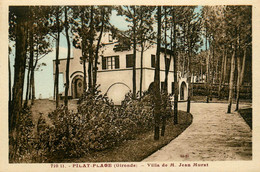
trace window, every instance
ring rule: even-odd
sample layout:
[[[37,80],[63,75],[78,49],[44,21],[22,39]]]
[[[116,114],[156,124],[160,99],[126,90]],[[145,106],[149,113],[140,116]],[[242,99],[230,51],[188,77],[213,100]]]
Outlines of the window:
[[[107,57],[102,57],[102,69],[118,69],[119,67],[119,56],[111,56]]]
[[[151,67],[155,68],[155,55],[151,55]]]
[[[130,55],[126,55],[126,66],[127,68],[132,67],[134,66],[133,59],[133,54],[128,54]]]

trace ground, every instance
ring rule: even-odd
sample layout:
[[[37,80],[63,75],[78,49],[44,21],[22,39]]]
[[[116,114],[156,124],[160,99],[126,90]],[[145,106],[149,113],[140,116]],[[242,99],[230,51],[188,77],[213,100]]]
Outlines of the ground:
[[[156,152],[144,160],[148,162],[157,161],[192,161],[203,161],[226,160],[252,160],[252,131],[240,115],[234,111],[235,105],[233,105],[233,113],[229,114],[226,113],[227,109],[227,103],[192,103],[191,110],[193,117],[193,123],[180,135],[166,146]],[[186,109],[186,103],[179,103],[179,109]],[[240,106],[242,108],[248,108],[249,105],[245,104]]]

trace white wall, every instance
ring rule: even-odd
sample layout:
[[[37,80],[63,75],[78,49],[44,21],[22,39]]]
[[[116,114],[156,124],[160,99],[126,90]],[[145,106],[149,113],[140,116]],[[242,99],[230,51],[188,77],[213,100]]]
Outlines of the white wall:
[[[133,73],[132,68],[126,68],[126,54],[133,54],[133,50],[127,51],[120,51],[116,52],[113,50],[114,44],[108,42],[108,34],[105,34],[101,41],[107,42],[106,46],[100,49],[100,55],[107,56],[119,56],[119,69],[102,69],[102,63],[101,56],[99,57],[99,61],[97,79],[97,84],[101,84],[100,88],[103,94],[107,92],[108,88],[113,85],[109,90],[108,95],[116,104],[120,104],[125,93],[129,92],[129,87],[132,91],[132,79]],[[143,86],[142,84],[143,91],[148,89],[150,83],[154,81],[154,68],[151,67],[151,54],[156,55],[156,44],[144,52],[143,63]],[[82,72],[76,73],[82,75],[83,68],[80,62],[81,50],[73,48],[73,57],[70,62],[70,70],[69,74],[70,78],[70,83],[69,96],[71,96],[71,83],[76,74],[71,77],[74,72],[80,71]],[[140,68],[141,52],[137,51],[136,62],[136,90],[139,91],[140,87]],[[173,71],[173,57],[170,63],[170,69],[168,77],[168,92],[171,93],[172,87],[172,82],[174,82]],[[160,81],[164,83],[165,75],[165,70],[164,53],[161,53],[160,62],[160,70],[161,68],[160,77]],[[66,59],[60,61],[60,73],[64,73],[64,82],[66,82],[66,77],[65,73],[66,69]],[[180,78],[179,84],[179,88],[182,81],[186,81],[186,79]],[[88,69],[88,65],[86,62],[86,72]],[[54,64],[54,74],[55,72],[55,62]],[[136,48],[140,50],[140,46]],[[169,54],[166,58],[170,58]]]

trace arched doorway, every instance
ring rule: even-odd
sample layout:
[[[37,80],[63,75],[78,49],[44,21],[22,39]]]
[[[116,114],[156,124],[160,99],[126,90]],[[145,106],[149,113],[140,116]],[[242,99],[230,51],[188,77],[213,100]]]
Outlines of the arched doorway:
[[[107,90],[105,94],[107,94],[108,97],[113,100],[114,104],[116,105],[120,105],[123,100],[125,99],[125,95],[131,90],[129,86],[124,83],[120,82],[115,82],[117,83],[112,84]]]
[[[181,83],[180,90],[180,100],[184,100],[186,97],[187,91],[187,87],[185,82],[184,81]]]
[[[84,88],[83,90],[83,77],[79,75],[78,75],[74,77],[72,81],[72,88],[71,86],[72,90],[72,97],[74,98],[78,98],[82,96]]]

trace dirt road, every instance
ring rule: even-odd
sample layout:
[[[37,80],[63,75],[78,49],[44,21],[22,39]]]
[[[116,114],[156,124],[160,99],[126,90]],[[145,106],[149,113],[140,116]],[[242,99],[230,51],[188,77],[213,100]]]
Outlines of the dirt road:
[[[192,103],[191,107],[191,112],[193,116],[193,123],[179,136],[171,142],[166,146],[156,152],[144,160],[145,162],[160,161],[203,161],[226,160],[252,160],[252,132],[250,128],[239,114],[235,113],[227,114],[226,112],[227,108],[227,104],[221,103]],[[184,110],[186,109],[186,103],[179,103],[179,109]],[[241,105],[242,108],[248,105]]]

